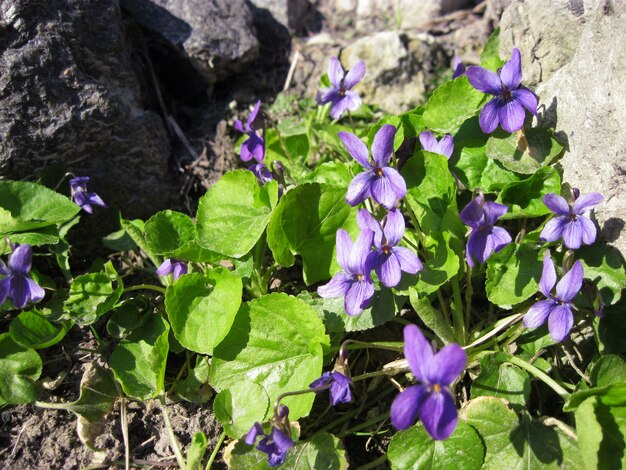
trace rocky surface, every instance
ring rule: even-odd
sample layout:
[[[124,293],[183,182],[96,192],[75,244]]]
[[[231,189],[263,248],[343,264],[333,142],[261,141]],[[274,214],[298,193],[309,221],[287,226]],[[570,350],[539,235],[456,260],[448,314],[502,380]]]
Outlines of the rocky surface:
[[[76,174],[91,176],[90,189],[96,191],[114,208],[124,207],[125,215],[145,217],[159,209],[177,206],[176,182],[168,170],[170,139],[160,116],[150,108],[148,95],[142,87],[147,79],[141,72],[141,63],[131,55],[130,40],[123,23],[119,7],[116,3],[97,0],[9,0],[0,3],[0,177],[14,179],[35,179],[51,164],[57,163]],[[109,213],[108,220],[115,222]]]
[[[305,30],[310,22],[313,11],[313,5],[307,0],[251,0],[251,2],[257,9],[266,10],[271,14],[274,19],[285,27],[296,32],[301,32]]]
[[[141,27],[152,35],[162,39],[166,46],[175,48],[211,83],[242,72],[259,54],[259,44],[253,22],[252,13],[245,0],[121,0],[121,5]]]
[[[626,232],[624,228],[626,205],[623,189],[626,185],[626,130],[624,123],[626,116],[626,93],[623,83],[626,66],[626,49],[617,45],[626,44],[626,2],[622,0],[581,0],[566,2],[545,2],[541,0],[515,0],[504,13],[501,24],[501,57],[507,57],[513,47],[520,47],[526,83],[535,86],[544,110],[540,120],[555,127],[567,144],[568,151],[561,162],[564,180],[581,189],[581,192],[599,191],[605,195],[605,202],[598,206],[595,213],[605,240],[612,243],[626,256]]]

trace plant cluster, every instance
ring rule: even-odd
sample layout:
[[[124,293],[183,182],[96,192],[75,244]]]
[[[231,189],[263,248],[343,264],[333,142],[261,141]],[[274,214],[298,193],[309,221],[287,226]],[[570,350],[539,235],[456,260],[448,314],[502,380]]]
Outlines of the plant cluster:
[[[112,250],[139,253],[155,282],[127,285],[132,276],[110,261],[96,261],[89,273],[72,274],[68,232],[80,220],[80,211],[108,210],[99,195],[87,191],[88,177],[73,177],[65,190],[31,182],[0,181],[0,233],[6,241],[0,266],[0,302],[6,326],[0,336],[0,405],[28,403],[78,414],[80,439],[95,450],[91,428],[101,422],[119,401],[123,425],[126,401],[158,398],[180,468],[211,467],[224,440],[223,459],[230,468],[347,468],[345,442],[365,436],[375,443],[374,457],[360,469],[377,468],[388,460],[392,468],[501,468],[506,465],[534,468],[614,468],[626,462],[626,369],[621,296],[626,280],[622,256],[597,240],[596,224],[585,215],[604,199],[599,193],[583,194],[563,182],[554,165],[565,151],[550,129],[530,124],[538,112],[537,96],[523,85],[520,52],[515,48],[509,61],[499,59],[497,32],[486,46],[479,67],[454,62],[454,76],[436,89],[426,104],[399,115],[378,116],[353,90],[367,71],[363,61],[348,71],[333,57],[315,102],[281,95],[265,113],[258,101],[244,124],[238,119],[234,126],[242,135],[236,146],[248,168],[228,172],[201,197],[195,217],[166,209],[145,221],[120,219],[121,229],[103,240]],[[97,341],[96,360],[84,373],[80,397],[74,403],[45,401],[40,350],[60,343],[71,328],[89,329]],[[210,405],[224,432],[206,460],[207,436],[196,433],[185,455],[168,421],[166,395]]]

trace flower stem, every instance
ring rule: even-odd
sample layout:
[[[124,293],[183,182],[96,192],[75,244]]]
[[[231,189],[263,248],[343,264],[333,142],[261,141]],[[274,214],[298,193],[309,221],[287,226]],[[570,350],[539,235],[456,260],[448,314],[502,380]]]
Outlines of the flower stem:
[[[205,465],[205,470],[210,470],[211,467],[215,459],[224,440],[226,436],[226,432],[224,430],[221,435],[219,437],[217,442],[216,443],[212,453],[207,462],[206,467]]]
[[[387,454],[384,454],[372,461],[364,465],[357,468],[356,470],[368,470],[378,468],[384,463],[388,460],[388,458]]]
[[[141,284],[139,285],[133,286],[126,288],[125,287],[125,292],[137,291],[138,290],[152,290],[158,292],[162,294],[165,294],[166,290],[165,288],[158,286],[146,284]]]
[[[501,331],[507,328],[515,323],[521,319],[525,315],[522,313],[518,313],[501,320],[500,324],[498,325],[492,330],[479,338],[463,348],[466,350],[477,346],[487,341],[497,335]]]
[[[569,398],[570,394],[567,390],[544,372],[532,365],[527,362],[516,356],[512,356],[506,361],[512,364],[516,365],[530,373],[534,376],[542,381],[556,392],[559,396],[565,400]]]
[[[162,414],[168,433],[170,441],[171,446],[173,450],[178,464],[181,469],[187,469],[186,462],[183,456],[178,442],[173,430],[169,416],[167,410],[165,396],[164,392],[159,393],[159,399],[160,401]]]
[[[471,310],[473,291],[471,273],[473,269],[467,265],[466,274],[465,297],[465,331],[468,332],[470,331],[471,317],[472,308]]]
[[[390,417],[390,412],[387,412],[370,419],[355,426],[344,431],[336,436],[340,439],[349,435],[355,432],[384,420]]]
[[[460,345],[465,345],[466,341],[465,318],[463,307],[464,306],[461,295],[458,276],[455,276],[451,282],[453,293],[453,303],[454,307],[452,312],[453,318],[453,324],[457,340]]]

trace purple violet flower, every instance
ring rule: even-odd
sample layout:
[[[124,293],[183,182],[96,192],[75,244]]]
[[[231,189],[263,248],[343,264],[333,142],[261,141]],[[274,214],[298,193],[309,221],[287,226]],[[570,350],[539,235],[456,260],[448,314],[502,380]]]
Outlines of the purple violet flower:
[[[419,139],[423,150],[444,155],[449,159],[454,151],[454,143],[451,135],[447,134],[438,141],[430,131],[420,132]]]
[[[554,341],[560,342],[567,338],[573,325],[572,301],[581,289],[584,274],[584,270],[581,261],[576,261],[571,268],[561,279],[557,285],[557,276],[554,264],[548,251],[545,253],[543,263],[543,269],[539,286],[541,293],[548,299],[539,301],[532,305],[523,318],[523,325],[528,328],[534,328],[543,325],[548,319],[548,328],[550,335]],[[556,284],[556,295],[550,294]]]
[[[276,467],[284,463],[287,453],[293,446],[293,441],[289,435],[288,410],[287,406],[281,405],[279,409],[279,415],[274,417],[274,422],[279,424],[272,425],[272,429],[270,434],[265,434],[260,423],[256,422],[244,438],[244,442],[249,445],[254,445],[258,436],[263,436],[261,440],[257,445],[257,449],[268,455],[268,463],[270,467]]]
[[[381,282],[387,287],[393,287],[399,284],[402,271],[415,275],[423,266],[416,254],[407,248],[396,245],[400,242],[404,234],[405,228],[404,218],[400,211],[394,208],[387,213],[381,224],[365,209],[360,209],[357,214],[357,222],[361,230],[369,229],[374,232],[373,245],[377,249],[369,254],[370,264],[375,270]]]
[[[319,106],[331,102],[330,113],[331,117],[335,120],[340,119],[346,110],[354,111],[361,106],[361,99],[357,93],[351,90],[364,76],[366,69],[364,62],[360,61],[351,69],[346,73],[337,57],[331,57],[329,61],[328,76],[332,86],[333,87],[320,90],[315,98]]]
[[[470,267],[474,267],[474,260],[480,263],[484,263],[493,252],[498,252],[503,249],[506,245],[512,241],[511,237],[507,231],[503,228],[494,226],[497,220],[508,211],[508,207],[494,202],[484,201],[482,194],[478,194],[461,212],[459,215],[464,224],[470,227],[472,230],[467,243],[466,250],[466,258],[467,262]]]
[[[458,55],[455,55],[452,62],[452,66],[453,72],[452,79],[458,78],[466,73],[466,67],[463,63],[461,59]]]
[[[352,401],[351,387],[352,383],[351,379],[341,373],[336,371],[326,372],[319,378],[312,382],[308,388],[315,389],[327,386],[330,390],[331,404],[335,406],[340,403],[348,403]]]
[[[482,130],[488,134],[492,132],[500,125],[506,131],[510,133],[517,131],[522,128],[525,118],[525,109],[537,116],[537,110],[538,100],[535,94],[525,87],[520,85],[522,79],[521,58],[519,49],[514,47],[511,58],[497,73],[478,66],[470,66],[465,74],[472,86],[483,93],[496,96],[484,106],[479,115],[479,123]]]
[[[272,174],[268,168],[264,163],[255,163],[247,168],[252,172],[253,172],[260,184],[263,185],[268,182],[273,180],[274,178]]]
[[[569,204],[564,198],[553,192],[542,197],[544,204],[557,216],[548,221],[540,235],[540,239],[550,242],[555,241],[561,237],[566,247],[570,249],[578,249],[583,244],[590,245],[595,241],[597,232],[595,224],[588,218],[583,216],[584,213],[592,209],[604,199],[601,193],[595,192],[586,194],[581,197],[578,189],[573,189],[574,200],[573,204]]]
[[[257,133],[256,120],[260,109],[261,101],[258,100],[248,118],[245,128],[240,120],[235,121],[234,126],[238,131],[248,135],[248,139],[243,142],[240,151],[240,158],[245,162],[247,162],[254,158],[259,163],[263,161],[265,156],[265,145],[264,138]]]
[[[395,398],[391,406],[391,422],[396,429],[403,430],[412,425],[419,416],[427,432],[436,440],[443,440],[448,438],[456,427],[458,418],[453,396],[450,391],[449,387],[460,375],[466,366],[467,356],[464,350],[457,344],[449,344],[436,353],[418,327],[414,325],[407,325],[404,330],[404,352],[409,364],[409,368],[415,377],[421,384],[408,387]]]
[[[322,286],[318,287],[317,291],[321,298],[331,298],[345,296],[344,305],[347,314],[351,316],[358,316],[372,299],[375,289],[370,274],[372,268],[369,264],[368,256],[371,252],[374,232],[370,230],[362,230],[354,244],[349,234],[344,229],[338,229],[336,236],[336,246],[337,260],[343,271],[334,275],[330,282]]]
[[[71,191],[71,199],[90,215],[93,211],[92,204],[106,208],[107,206],[101,198],[95,192],[87,192],[86,186],[90,178],[86,176],[81,177],[76,177],[69,180]]]
[[[393,152],[393,145],[396,129],[391,125],[386,124],[382,126],[375,136],[372,145],[373,166],[369,159],[369,152],[365,144],[356,136],[348,132],[339,132],[338,135],[350,154],[366,171],[357,174],[350,183],[346,197],[347,204],[354,206],[364,201],[370,196],[378,203],[390,210],[399,198],[403,198],[407,192],[406,184],[402,176],[393,168],[386,166]]]
[[[32,246],[24,243],[23,245],[15,246],[8,259],[8,266],[0,259],[0,275],[4,276],[0,281],[0,305],[4,303],[9,295],[10,295],[14,305],[18,308],[23,308],[30,301],[35,303],[41,300],[45,295],[44,291],[29,275],[32,263]]]
[[[175,281],[181,276],[188,273],[188,267],[186,262],[179,260],[171,259],[169,258],[164,260],[162,264],[159,267],[156,272],[160,276],[166,276],[172,273]]]

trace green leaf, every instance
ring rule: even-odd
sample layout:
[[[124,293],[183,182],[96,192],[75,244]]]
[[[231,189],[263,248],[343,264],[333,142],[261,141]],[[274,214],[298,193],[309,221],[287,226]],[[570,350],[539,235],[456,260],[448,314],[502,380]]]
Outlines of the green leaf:
[[[191,218],[185,214],[175,211],[167,210],[156,213],[144,224],[144,231],[146,243],[152,253],[168,257],[176,258],[175,253],[182,247],[196,238],[196,228]]]
[[[336,333],[359,331],[370,329],[383,324],[392,319],[400,309],[405,302],[405,296],[395,296],[391,289],[382,286],[376,292],[369,306],[358,316],[349,316],[345,311],[343,297],[337,298],[325,298],[317,297],[313,298],[309,292],[304,291],[300,293],[298,297],[306,302],[314,308],[323,320],[329,331]]]
[[[281,468],[292,470],[308,470],[313,468],[317,469],[340,470],[347,470],[348,466],[343,447],[340,440],[331,434],[324,432],[319,432],[306,441],[297,442],[289,452],[285,461]]]
[[[276,182],[272,181],[260,187],[253,173],[246,170],[236,170],[227,173],[216,183],[212,186],[200,200],[197,215],[198,243],[204,248],[230,257],[239,258],[247,254],[260,238],[263,233],[278,199],[278,187]]]
[[[575,415],[578,438],[578,444],[581,451],[584,468],[591,469],[617,469],[626,467],[626,407],[622,406],[616,407],[610,407],[600,401],[598,397],[590,397],[581,403],[575,411]]]
[[[186,378],[175,386],[174,390],[180,397],[188,401],[196,403],[206,403],[212,397],[213,393],[208,383],[209,375],[209,365],[207,357],[203,356],[196,356],[196,364],[194,368],[190,370]]]
[[[141,219],[125,220],[120,217],[120,225],[136,244],[149,258],[155,266],[159,266],[162,260],[154,253],[151,250],[148,246],[145,238],[144,229],[144,223]]]
[[[304,178],[303,183],[318,183],[336,187],[346,189],[351,181],[353,176],[349,167],[348,164],[340,162],[327,162],[320,165],[316,166],[315,170]]]
[[[427,295],[434,292],[442,285],[457,274],[459,272],[460,264],[459,258],[450,246],[450,232],[433,232],[432,235],[425,235],[423,238],[423,248],[429,257],[423,262],[424,269],[418,273],[418,281],[415,287],[416,292],[422,295]]]
[[[550,130],[545,128],[533,128],[525,130],[525,137],[518,132],[511,134],[501,130],[492,134],[487,143],[486,150],[488,157],[497,160],[506,168],[512,171],[523,174],[532,174],[541,167],[548,165],[563,152],[563,146],[554,139]]]
[[[619,301],[622,295],[623,288],[626,288],[626,271],[622,255],[616,248],[600,243],[596,243],[591,245],[582,247],[576,251],[577,255],[577,259],[580,259],[584,268],[584,277],[591,280],[596,285],[599,290],[605,305],[612,305]]]
[[[263,387],[255,383],[240,382],[220,392],[215,398],[213,405],[213,410],[216,418],[219,420],[228,436],[235,439],[239,438],[247,433],[255,422],[263,422],[269,410],[269,398]]]
[[[464,121],[477,113],[485,95],[471,86],[466,76],[461,76],[454,80],[446,82],[435,90],[428,101],[423,114],[423,122],[425,127],[435,132],[442,134],[448,133],[453,134],[458,130]]]
[[[442,231],[445,226],[446,219],[450,218],[452,213],[458,222],[458,214],[456,206],[456,184],[448,168],[448,159],[444,156],[428,152],[419,151],[408,160],[401,173],[407,184],[407,193],[406,200],[413,211],[422,230],[426,234],[431,234]]]
[[[488,299],[493,303],[503,308],[509,309],[537,293],[543,267],[542,263],[543,258],[531,245],[511,243],[498,253],[494,253],[487,261],[487,269],[486,290]]]
[[[277,263],[283,266],[292,266],[295,261],[295,255],[299,254],[302,258],[304,280],[307,285],[330,278],[332,274],[340,269],[335,259],[335,243],[337,229],[342,228],[351,233],[356,232],[356,209],[349,206],[345,201],[346,188],[340,188],[314,183],[299,186],[284,194],[273,214],[268,227],[267,241]]]
[[[484,446],[476,430],[463,422],[459,422],[456,429],[448,439],[439,441],[432,438],[426,431],[421,423],[398,433],[393,436],[388,449],[388,455],[392,468],[401,470],[412,469],[416,470],[423,469],[434,470],[438,469],[445,470],[453,468],[457,470],[477,470],[481,468],[485,453]]]
[[[61,341],[71,326],[70,322],[65,322],[54,324],[49,321],[44,317],[34,311],[23,311],[11,321],[9,328],[9,332],[13,340],[17,343],[26,348],[41,349],[49,347]]]
[[[205,435],[201,432],[194,433],[194,435],[187,453],[187,470],[199,470],[201,467],[201,463],[206,451],[207,445],[207,439]]]
[[[535,469],[559,469],[566,468],[577,469],[581,468],[581,455],[575,440],[568,436],[556,426],[551,427],[534,420],[524,411],[519,415],[502,399],[491,397],[480,397],[470,401],[463,409],[461,418],[478,431],[486,448],[483,470],[499,470],[504,468],[508,470]]]
[[[312,469],[337,470],[347,470],[348,465],[342,445],[340,440],[334,436],[325,432],[319,432],[306,441],[296,442],[288,452],[284,463],[280,466],[281,470],[308,470]],[[230,470],[268,470],[273,467],[268,466],[266,454],[240,441],[232,449],[230,453],[226,450],[224,459]]]
[[[123,286],[119,277],[110,264],[106,272],[85,274],[76,277],[71,284],[68,298],[65,302],[65,309],[70,319],[80,325],[87,325],[91,324],[114,307],[123,291]],[[117,287],[114,289],[111,281],[117,277]]]
[[[166,309],[172,329],[178,341],[187,349],[204,354],[212,354],[215,347],[222,341],[229,331],[241,303],[242,287],[242,282],[240,278],[231,274],[225,268],[216,268],[204,274],[194,273],[183,276],[167,288],[165,300]]]
[[[609,354],[600,358],[593,366],[589,374],[589,378],[594,386],[601,387],[621,382],[626,382],[626,361],[621,357],[613,354]]]
[[[7,234],[13,232],[21,232],[69,221],[80,211],[80,207],[65,196],[43,186],[35,183],[19,181],[0,181],[0,233],[3,237]]]
[[[53,245],[57,244],[60,239],[58,234],[58,230],[56,226],[48,226],[33,232],[14,233],[10,235],[10,241],[14,244],[28,244],[32,246]]]
[[[564,406],[564,411],[572,411],[588,398],[594,396],[599,397],[600,401],[608,405],[626,405],[626,361],[617,355],[610,354],[600,358],[590,369],[589,376],[592,385],[591,388],[578,390],[571,394]]]
[[[528,373],[517,367],[507,362],[509,355],[505,353],[499,352],[484,357],[480,362],[480,373],[472,383],[471,388],[471,397],[474,398],[480,396],[491,396],[508,400],[511,403],[522,405],[526,405],[530,396],[531,387]]]
[[[164,389],[164,382],[165,370],[169,346],[168,339],[169,325],[160,315],[154,315],[145,323],[120,342],[115,348],[108,363],[127,396],[143,400],[153,398]]]
[[[485,46],[481,55],[480,66],[495,72],[503,66],[505,62],[499,57],[500,41],[500,36],[499,38],[500,29],[498,26],[491,34]]]
[[[140,326],[152,315],[152,310],[150,302],[142,296],[125,299],[119,306],[113,309],[111,316],[108,321],[106,327],[109,334],[115,338],[121,338],[129,334],[131,331]]]
[[[542,200],[542,196],[551,193],[560,194],[561,182],[560,177],[557,172],[553,167],[541,167],[532,176],[524,180],[507,184],[502,190],[496,201],[509,207],[509,211],[503,215],[502,219],[513,219],[531,217],[537,217],[551,213]]]
[[[411,306],[413,307],[421,321],[441,339],[446,344],[455,342],[455,335],[449,322],[440,311],[433,308],[430,303],[427,297],[420,297],[415,289],[410,289],[410,298]]]
[[[228,335],[214,350],[210,376],[210,382],[216,390],[221,391],[240,382],[248,383],[253,382],[263,386],[272,402],[283,392],[306,389],[310,383],[321,375],[324,348],[328,348],[329,341],[322,323],[314,309],[301,300],[282,294],[276,293],[242,304]],[[310,411],[314,397],[309,394],[285,398],[284,403],[290,408],[290,418],[294,420],[306,415]]]
[[[35,350],[23,347],[18,344],[10,337],[9,333],[0,334],[0,401],[10,404],[15,404],[30,403],[36,401],[40,393],[41,389],[40,385],[35,381],[40,377],[42,370],[42,361],[39,355]]]
[[[102,238],[103,244],[108,248],[114,251],[128,251],[135,250],[138,246],[130,235],[123,228],[114,232],[113,232]]]
[[[472,191],[479,188],[486,192],[494,192],[500,190],[507,184],[519,181],[519,177],[511,171],[506,169],[497,161],[487,157],[485,142],[477,141],[464,141],[461,145],[457,144],[457,148],[460,149],[458,159],[454,166],[453,173],[456,175],[466,188]]]

